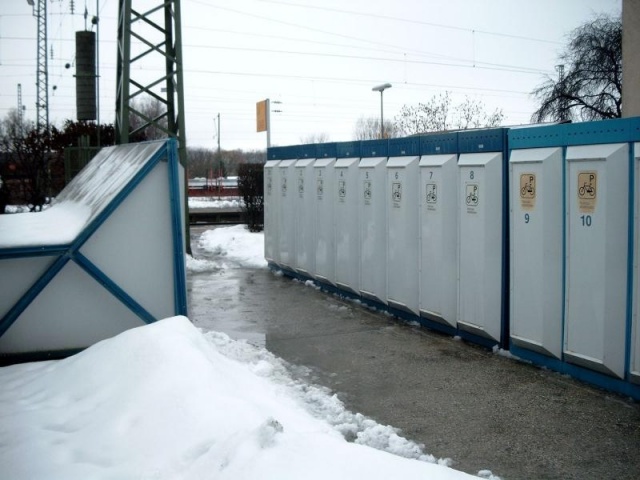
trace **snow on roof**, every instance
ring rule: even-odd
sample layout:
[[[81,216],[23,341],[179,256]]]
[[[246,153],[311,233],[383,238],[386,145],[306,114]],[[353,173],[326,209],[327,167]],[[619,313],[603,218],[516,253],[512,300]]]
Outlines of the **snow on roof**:
[[[0,248],[61,245],[69,244],[95,219],[137,174],[155,152],[159,151],[165,140],[153,142],[123,145],[103,148],[75,178],[60,193],[51,207],[41,212],[0,215]]]
[[[270,366],[264,355],[254,364],[227,355],[220,344],[205,337],[184,317],[176,317],[125,332],[64,360],[29,364],[0,368],[0,410],[3,416],[0,449],[0,469],[5,477],[15,480],[36,478],[95,479],[119,478],[192,479],[336,480],[360,478],[370,480],[397,478],[405,479],[458,480],[476,478],[444,466],[406,458],[347,441],[323,419],[313,416],[285,383],[278,383],[270,375]],[[236,351],[243,346],[236,342],[227,351]]]

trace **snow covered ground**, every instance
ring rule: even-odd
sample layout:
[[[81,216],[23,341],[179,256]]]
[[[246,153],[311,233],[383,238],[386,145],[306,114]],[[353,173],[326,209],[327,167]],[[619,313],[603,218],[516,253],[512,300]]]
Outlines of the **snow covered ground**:
[[[240,208],[242,205],[242,200],[238,197],[222,197],[219,199],[216,197],[189,197],[188,200],[189,208],[192,209],[219,208]]]
[[[0,477],[14,480],[27,479],[239,479],[461,479],[474,477],[447,467],[447,460],[438,460],[423,452],[422,447],[399,436],[395,429],[348,411],[337,397],[325,389],[293,380],[284,361],[262,348],[217,332],[202,333],[183,317],[175,317],[125,332],[65,360],[0,367]],[[191,274],[201,274],[211,268],[265,267],[262,257],[263,236],[239,226],[204,232],[199,247],[218,254],[210,261],[188,260]],[[491,479],[487,470],[478,474]]]

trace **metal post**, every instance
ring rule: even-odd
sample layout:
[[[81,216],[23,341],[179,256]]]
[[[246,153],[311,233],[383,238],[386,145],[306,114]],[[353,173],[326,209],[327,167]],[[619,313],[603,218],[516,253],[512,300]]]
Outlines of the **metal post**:
[[[384,89],[382,89],[381,91],[380,89],[381,101],[381,107],[380,105],[381,111],[381,139],[384,139],[384,123],[383,104],[383,95]]]
[[[381,139],[385,138],[384,137],[384,127],[383,106],[383,94],[384,90],[392,87],[391,83],[386,83],[372,88],[372,91],[379,91],[381,95],[381,124],[380,128],[381,132]]]
[[[266,99],[266,112],[267,134],[267,148],[271,148],[271,124],[270,115],[271,111],[270,106],[270,99]]]

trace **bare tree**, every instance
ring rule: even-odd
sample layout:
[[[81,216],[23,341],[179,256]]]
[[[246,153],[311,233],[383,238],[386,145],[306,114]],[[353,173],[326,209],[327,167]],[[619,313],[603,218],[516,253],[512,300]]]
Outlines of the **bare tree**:
[[[330,141],[330,135],[325,132],[321,132],[323,133],[311,134],[307,135],[303,137],[300,137],[300,144],[312,144],[325,143]]]
[[[595,120],[621,117],[622,111],[622,19],[605,16],[600,16],[576,29],[569,35],[569,42],[559,59],[559,76],[555,78],[549,77],[531,93],[541,104],[532,116],[532,121],[537,122],[548,120],[562,121],[569,120]]]
[[[166,104],[155,98],[148,95],[143,97],[137,97],[132,100],[130,104],[130,110],[132,110],[129,116],[130,130],[132,133],[132,141],[137,141],[154,140],[167,138],[168,122]],[[148,121],[157,121],[158,126],[152,125],[144,126]]]
[[[29,206],[31,211],[39,211],[47,201],[47,195],[50,190],[51,182],[50,168],[53,157],[50,153],[51,149],[51,136],[48,131],[36,128],[33,122],[21,122],[16,110],[12,110],[0,123],[0,149],[8,158],[15,168],[15,176],[13,183],[15,187],[19,187],[20,192],[14,192],[14,198],[23,197]],[[9,184],[9,178],[4,178],[8,188],[13,189]]]
[[[504,115],[501,109],[496,109],[491,113],[487,113],[484,103],[465,96],[465,100],[454,108],[454,116],[453,125],[455,129],[463,130],[477,128],[492,127],[496,127],[500,125],[504,119]]]
[[[354,132],[355,140],[363,140],[380,139],[381,135],[380,119],[375,117],[366,117],[362,116],[357,120]],[[396,127],[394,123],[388,120],[384,120],[384,134],[385,138],[393,138],[397,136]]]
[[[432,97],[425,103],[420,103],[416,106],[404,105],[395,120],[396,129],[402,135],[414,135],[428,132],[487,127],[495,127],[501,124],[504,117],[502,110],[498,109],[491,113],[487,113],[485,103],[466,97],[462,103],[454,106],[449,91]]]

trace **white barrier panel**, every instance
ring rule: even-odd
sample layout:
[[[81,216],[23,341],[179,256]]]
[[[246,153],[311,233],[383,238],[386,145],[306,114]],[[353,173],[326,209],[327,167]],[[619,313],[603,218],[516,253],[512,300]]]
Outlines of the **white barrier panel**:
[[[387,300],[386,281],[386,242],[387,238],[386,217],[386,157],[375,157],[373,158],[363,158],[359,164],[359,191],[358,195],[360,239],[361,248],[360,253],[360,293],[365,297],[385,304]]]
[[[313,167],[314,159],[303,159],[297,161],[295,165],[295,175],[296,179],[295,190],[296,199],[295,206],[295,225],[296,245],[295,249],[296,255],[295,267],[297,271],[308,276],[312,275],[315,269],[315,236],[316,220],[311,213],[315,204],[313,181]]]
[[[316,160],[313,167],[315,183],[315,198],[316,238],[315,244],[316,260],[315,276],[320,280],[329,283],[335,283],[335,240],[333,200],[334,194],[333,171],[336,158],[325,158]]]
[[[567,210],[566,233],[566,302],[564,352],[567,361],[622,378],[624,374],[627,281],[628,195],[628,144],[613,144],[569,147],[567,151],[566,200]]]
[[[63,357],[131,328],[171,316],[187,314],[184,225],[184,171],[178,160],[177,146],[175,139],[103,148],[89,163],[58,195],[51,207],[41,212],[0,216],[0,356],[30,361]]]
[[[561,359],[562,347],[562,323],[563,307],[562,300],[563,226],[562,185],[563,157],[561,147],[513,150],[510,158],[511,235],[510,258],[510,338],[515,345]]]
[[[279,225],[278,217],[280,206],[280,202],[279,173],[277,167],[281,161],[266,161],[264,169],[264,193],[265,197],[264,204],[264,227],[265,249],[265,258],[268,262],[279,263],[279,237],[278,233]]]
[[[335,278],[336,286],[359,294],[359,268],[360,256],[358,212],[358,158],[344,158],[336,161],[334,173],[334,183],[336,187],[334,194],[335,235],[336,257]]]
[[[503,230],[502,207],[502,186],[503,178],[502,153],[475,153],[461,155],[459,161],[459,197],[460,201],[459,260],[459,295],[458,326],[465,331],[500,342],[501,337],[502,271],[502,238]]]
[[[640,143],[634,143],[634,162],[633,160],[635,175],[635,197],[634,232],[635,236],[634,243],[634,254],[635,258],[634,265],[633,303],[632,329],[630,366],[629,367],[631,379],[634,383],[640,383],[640,321],[639,317],[640,301],[640,269],[637,257],[640,252],[640,223],[639,219],[640,207]]]
[[[457,155],[440,155],[422,156],[420,162],[420,314],[424,317],[456,328],[457,322],[457,302],[458,298],[457,283],[458,268],[457,235],[458,226],[457,177],[458,172]]]
[[[419,156],[412,157],[391,157],[387,163],[387,244],[387,299],[390,306],[418,315],[419,311],[419,277],[418,273],[419,265],[419,236],[418,227],[419,207],[418,168]]]
[[[279,172],[280,201],[280,206],[278,218],[279,230],[279,265],[290,269],[294,269],[295,255],[295,210],[297,198],[294,166],[297,160],[282,160],[277,167]]]

